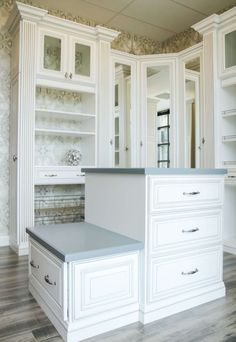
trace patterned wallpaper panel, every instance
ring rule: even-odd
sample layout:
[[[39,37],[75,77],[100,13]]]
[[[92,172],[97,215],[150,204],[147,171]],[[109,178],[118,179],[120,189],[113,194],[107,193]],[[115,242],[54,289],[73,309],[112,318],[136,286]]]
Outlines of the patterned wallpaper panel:
[[[10,70],[10,57],[11,41],[8,34],[3,29],[4,25],[9,14],[9,10],[11,5],[10,3],[4,1],[0,1],[0,65],[1,63],[0,72],[0,190],[0,236],[5,236],[8,234],[9,216],[9,197],[8,193],[9,189],[9,121],[10,89],[10,80],[9,76]]]

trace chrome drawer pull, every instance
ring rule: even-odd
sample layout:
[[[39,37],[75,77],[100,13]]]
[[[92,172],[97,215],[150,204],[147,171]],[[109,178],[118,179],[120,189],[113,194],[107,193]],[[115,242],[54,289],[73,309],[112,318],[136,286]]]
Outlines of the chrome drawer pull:
[[[182,233],[193,233],[199,231],[199,228],[195,228],[188,230],[182,229]]]
[[[47,276],[44,276],[44,279],[47,284],[52,285],[56,285],[56,282],[51,282],[49,278],[49,275],[45,275]]]
[[[200,271],[196,268],[195,270],[187,272],[181,272],[182,275],[192,275],[197,273],[198,272]]]
[[[197,195],[201,193],[198,191],[194,191],[196,192],[183,192],[183,195],[190,196]]]
[[[39,265],[35,266],[37,265],[35,265],[33,260],[30,261],[30,266],[34,268],[39,269]]]
[[[47,175],[46,173],[45,177],[57,177],[57,174],[49,174]]]

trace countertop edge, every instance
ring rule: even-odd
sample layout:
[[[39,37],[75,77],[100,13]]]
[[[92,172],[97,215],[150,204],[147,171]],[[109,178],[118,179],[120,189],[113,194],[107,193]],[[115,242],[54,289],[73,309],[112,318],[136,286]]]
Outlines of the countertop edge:
[[[144,243],[140,241],[134,241],[133,243],[117,246],[111,247],[107,247],[96,249],[73,253],[64,254],[54,247],[47,241],[44,240],[27,227],[26,231],[30,236],[33,239],[41,245],[59,259],[64,262],[71,262],[89,259],[111,255],[116,254],[121,254],[126,252],[130,252],[140,250],[144,248]]]
[[[223,175],[227,174],[227,169],[219,168],[197,168],[199,169],[191,168],[138,168],[82,168],[81,171],[86,173],[109,174],[126,174],[149,175],[212,175]]]

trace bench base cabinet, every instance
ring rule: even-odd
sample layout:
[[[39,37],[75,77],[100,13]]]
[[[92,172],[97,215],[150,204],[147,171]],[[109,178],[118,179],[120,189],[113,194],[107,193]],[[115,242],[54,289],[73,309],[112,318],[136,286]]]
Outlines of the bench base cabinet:
[[[71,262],[67,263],[61,261],[34,240],[30,238],[29,277],[29,287],[30,291],[56,328],[65,341],[70,342],[76,342],[120,327],[138,321],[139,308],[138,303],[138,252],[133,252]]]

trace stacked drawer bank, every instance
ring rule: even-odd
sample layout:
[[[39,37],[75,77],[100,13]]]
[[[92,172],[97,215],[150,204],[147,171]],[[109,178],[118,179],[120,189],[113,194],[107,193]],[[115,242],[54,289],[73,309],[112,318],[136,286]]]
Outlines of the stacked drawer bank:
[[[222,275],[223,254],[222,249],[222,215],[224,180],[225,169],[97,169],[84,169],[86,174],[85,215],[86,223],[49,226],[45,228],[27,229],[30,236],[30,290],[64,339],[69,342],[74,342],[139,320],[144,324],[226,295]]]

